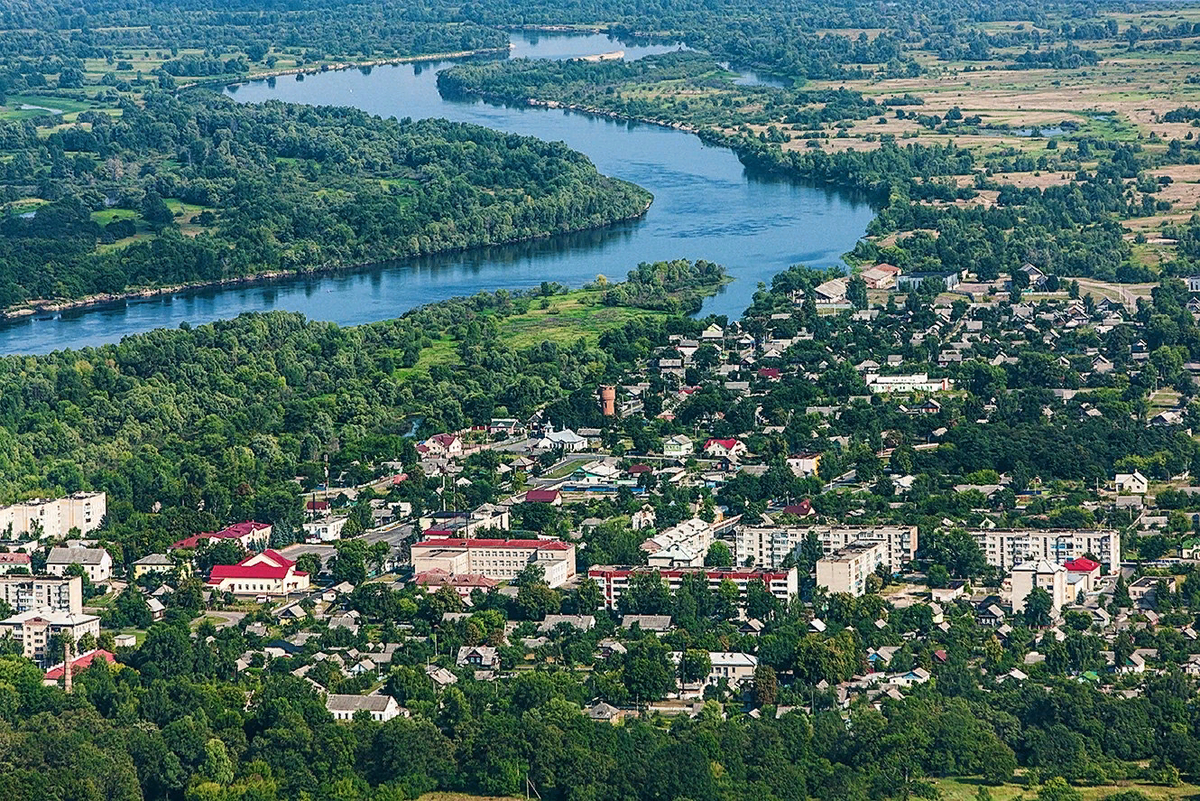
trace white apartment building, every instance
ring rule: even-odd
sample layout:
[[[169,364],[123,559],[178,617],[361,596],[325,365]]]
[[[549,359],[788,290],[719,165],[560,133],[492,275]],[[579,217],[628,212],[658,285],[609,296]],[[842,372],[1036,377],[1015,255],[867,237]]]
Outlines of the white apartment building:
[[[885,563],[890,571],[897,572],[914,559],[918,546],[918,531],[916,526],[879,526],[875,527],[831,526],[792,527],[747,526],[739,528],[735,534],[735,558],[738,565],[759,566],[774,569],[779,567],[787,556],[797,550],[809,533],[814,533],[821,542],[823,554],[827,556],[855,542],[880,542],[886,544]]]
[[[10,575],[0,575],[0,598],[18,613],[42,610],[47,611],[80,614],[83,608],[82,593],[82,579],[78,576],[67,577],[55,576]]]
[[[898,375],[890,376],[870,374],[863,379],[872,393],[903,393],[948,391],[953,389],[953,380],[944,378],[938,379],[930,379],[927,374]]]
[[[1011,574],[1011,598],[1013,611],[1018,614],[1023,612],[1026,606],[1026,599],[1035,587],[1045,590],[1051,596],[1054,613],[1073,600],[1069,591],[1068,570],[1064,565],[1043,559],[1025,561],[1016,567]]]
[[[544,539],[464,539],[445,537],[427,539],[412,545],[411,554],[414,573],[419,574],[432,570],[441,570],[452,575],[471,574],[481,575],[497,581],[513,581],[530,563],[543,567],[546,582],[552,587],[562,586],[575,575],[575,545],[560,540]]]
[[[1055,563],[1064,563],[1090,554],[1113,574],[1120,568],[1120,534],[1117,530],[1031,529],[993,529],[970,531],[982,551],[987,563],[1007,571],[1026,561],[1043,559]]]
[[[848,593],[857,597],[866,593],[867,577],[874,573],[879,566],[886,565],[887,547],[885,542],[871,542],[857,541],[818,560],[816,566],[816,585],[832,593]]]
[[[100,527],[106,513],[106,492],[79,492],[60,499],[32,499],[0,508],[0,540],[11,530],[11,539],[25,538],[36,531],[40,531],[39,538],[65,538],[74,527],[82,534],[86,534]]]
[[[789,570],[767,570],[761,569],[686,567],[659,570],[646,566],[592,566],[588,571],[588,577],[598,585],[604,598],[606,608],[615,610],[622,595],[629,587],[632,577],[641,573],[657,573],[673,594],[682,584],[683,579],[687,574],[702,573],[706,575],[709,589],[715,593],[725,579],[730,581],[739,589],[739,602],[745,604],[747,587],[751,581],[761,581],[769,593],[781,602],[789,602],[798,592],[798,573],[794,567]]]
[[[652,555],[659,552],[675,548],[684,548],[694,553],[705,555],[715,539],[713,528],[708,522],[698,518],[692,518],[662,531],[646,539],[640,546],[643,551]]]
[[[100,635],[100,618],[96,616],[63,612],[40,611],[36,610],[17,614],[0,622],[0,637],[9,634],[21,644],[22,655],[44,667],[64,661],[62,653],[47,653],[47,646],[52,636],[61,632],[70,635],[75,644],[85,634]]]

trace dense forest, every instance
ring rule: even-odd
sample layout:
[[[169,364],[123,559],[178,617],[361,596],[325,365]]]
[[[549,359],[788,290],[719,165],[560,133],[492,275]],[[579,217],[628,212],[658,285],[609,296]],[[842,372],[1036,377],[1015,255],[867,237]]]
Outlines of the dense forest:
[[[0,167],[1,192],[9,201],[33,193],[47,202],[28,215],[8,215],[0,223],[0,308],[34,298],[70,298],[131,287],[218,280],[270,271],[304,272],[531,238],[597,226],[641,214],[650,202],[649,194],[627,183],[600,176],[588,159],[562,145],[439,120],[387,121],[346,108],[317,108],[279,104],[245,105],[206,93],[179,98],[155,92],[141,105],[123,102],[120,118],[96,112],[43,138],[30,122],[0,122],[0,146],[18,155]],[[187,211],[187,220],[177,220],[170,204]]]

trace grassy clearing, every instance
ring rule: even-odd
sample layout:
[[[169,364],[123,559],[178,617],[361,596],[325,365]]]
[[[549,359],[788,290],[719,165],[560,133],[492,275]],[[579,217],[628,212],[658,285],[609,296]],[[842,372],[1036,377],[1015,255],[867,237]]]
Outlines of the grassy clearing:
[[[596,343],[603,332],[623,325],[632,320],[662,315],[662,313],[626,307],[611,307],[599,305],[599,293],[580,290],[548,299],[548,308],[538,308],[539,301],[525,314],[508,317],[500,323],[501,336],[514,348],[528,348],[548,341],[563,345],[573,344],[582,337],[590,345]]]
[[[1110,795],[1129,790],[1137,790],[1155,801],[1163,801],[1183,799],[1200,799],[1200,786],[1185,783],[1177,787],[1167,787],[1134,783],[1126,784],[1076,788],[1085,801],[1100,801]],[[941,792],[943,801],[975,801],[979,787],[984,785],[976,779],[939,779],[934,782]],[[1007,783],[1003,785],[986,787],[994,801],[1016,801],[1020,799],[1031,801],[1036,798],[1036,793],[1022,784]]]

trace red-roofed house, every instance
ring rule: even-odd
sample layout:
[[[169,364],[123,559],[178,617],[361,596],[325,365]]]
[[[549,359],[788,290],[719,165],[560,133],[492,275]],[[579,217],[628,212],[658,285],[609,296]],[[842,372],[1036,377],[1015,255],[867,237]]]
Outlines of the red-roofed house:
[[[561,493],[557,490],[528,490],[525,496],[525,502],[538,503],[547,503],[556,506],[561,506],[562,502]]]
[[[782,377],[782,370],[779,368],[773,368],[765,367],[758,370],[758,375],[759,377],[769,381],[779,381]]]
[[[411,559],[414,572],[420,574],[436,570],[452,575],[476,574],[498,581],[512,581],[530,564],[537,564],[543,568],[545,579],[550,587],[558,587],[570,580],[575,574],[575,545],[564,541],[552,539],[464,539],[438,536],[415,543],[411,546]]]
[[[329,501],[325,500],[311,500],[306,503],[306,511],[312,515],[322,515],[328,513],[331,507]]]
[[[111,665],[116,664],[115,655],[105,650],[98,649],[86,653],[76,658],[71,661],[73,675],[86,669],[95,661],[102,661]],[[44,672],[43,683],[48,686],[54,686],[65,676],[65,663],[60,663]]]
[[[269,549],[261,553],[253,554],[235,565],[217,565],[213,567],[207,583],[210,588],[223,592],[230,592],[236,595],[253,595],[280,596],[295,592],[301,592],[309,589],[309,577],[307,573],[295,569],[295,563],[273,550]]]
[[[468,600],[474,590],[478,589],[485,593],[491,589],[498,586],[500,582],[480,574],[450,574],[444,570],[436,568],[416,575],[414,580],[416,584],[430,592],[435,592],[443,587],[451,587],[463,600]]]
[[[816,514],[809,499],[803,499],[800,503],[786,506],[781,510],[785,513],[801,517],[806,517]]]
[[[634,464],[627,470],[630,475],[636,476],[649,473],[653,473],[653,469],[650,465],[642,464]]]
[[[462,441],[457,435],[442,433],[434,436],[422,443],[424,447],[423,454],[436,457],[448,457],[461,456],[464,450]]]
[[[244,521],[228,527],[218,532],[206,532],[183,539],[172,544],[170,549],[193,549],[198,547],[200,543],[206,540],[236,539],[247,549],[264,548],[269,542],[272,531],[272,525],[250,521]]]
[[[25,553],[0,553],[0,574],[4,574],[18,568],[23,568],[27,571],[31,571],[31,558],[29,554]]]
[[[745,453],[747,449],[744,443],[737,439],[713,439],[706,440],[703,450],[705,454],[713,457],[735,459]]]

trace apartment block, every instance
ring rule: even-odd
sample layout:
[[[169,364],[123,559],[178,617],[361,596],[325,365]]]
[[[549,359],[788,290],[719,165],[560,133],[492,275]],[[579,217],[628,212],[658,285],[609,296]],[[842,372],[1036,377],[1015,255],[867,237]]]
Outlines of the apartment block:
[[[1014,530],[993,529],[971,531],[988,564],[1009,571],[1025,561],[1045,560],[1059,564],[1087,556],[1094,558],[1112,574],[1120,568],[1120,533],[1115,530],[1029,529]]]
[[[0,598],[18,613],[40,610],[78,614],[82,613],[82,578],[78,576],[67,577],[55,576],[36,576],[24,574],[0,574]]]
[[[106,513],[106,492],[79,492],[60,499],[32,499],[0,508],[0,538],[9,537],[15,539],[27,538],[37,530],[40,538],[64,538],[75,528],[82,534],[86,534],[100,527]]]
[[[789,554],[795,553],[809,533],[815,534],[821,543],[823,554],[827,556],[855,542],[884,543],[886,547],[885,563],[890,571],[896,572],[914,559],[918,546],[918,531],[916,526],[884,526],[874,527],[830,526],[792,527],[747,526],[739,529],[735,535],[735,555],[738,564],[778,568]]]
[[[1058,611],[1065,605],[1074,599],[1069,593],[1068,569],[1063,565],[1043,559],[1026,561],[1016,567],[1011,574],[1011,596],[1013,612],[1018,614],[1024,611],[1028,595],[1036,588],[1044,589],[1050,596],[1054,613]]]
[[[857,597],[866,593],[867,577],[874,573],[879,567],[887,564],[887,547],[885,542],[874,542],[856,541],[818,560],[816,565],[817,585],[831,593],[848,593]]]
[[[0,622],[0,637],[9,634],[20,644],[23,656],[44,667],[64,661],[62,653],[49,653],[47,647],[53,635],[61,633],[69,635],[76,644],[84,634],[100,635],[100,618],[96,616],[64,612],[31,611],[17,614]]]
[[[633,577],[638,574],[657,573],[673,594],[679,589],[686,575],[700,573],[707,577],[709,589],[715,592],[726,579],[730,581],[739,589],[739,601],[744,604],[748,584],[753,581],[761,581],[769,592],[781,602],[787,602],[798,593],[798,573],[794,567],[789,570],[778,570],[727,568],[684,567],[658,570],[647,566],[591,566],[587,576],[596,583],[603,594],[606,608],[615,609],[622,595],[628,588]]]

